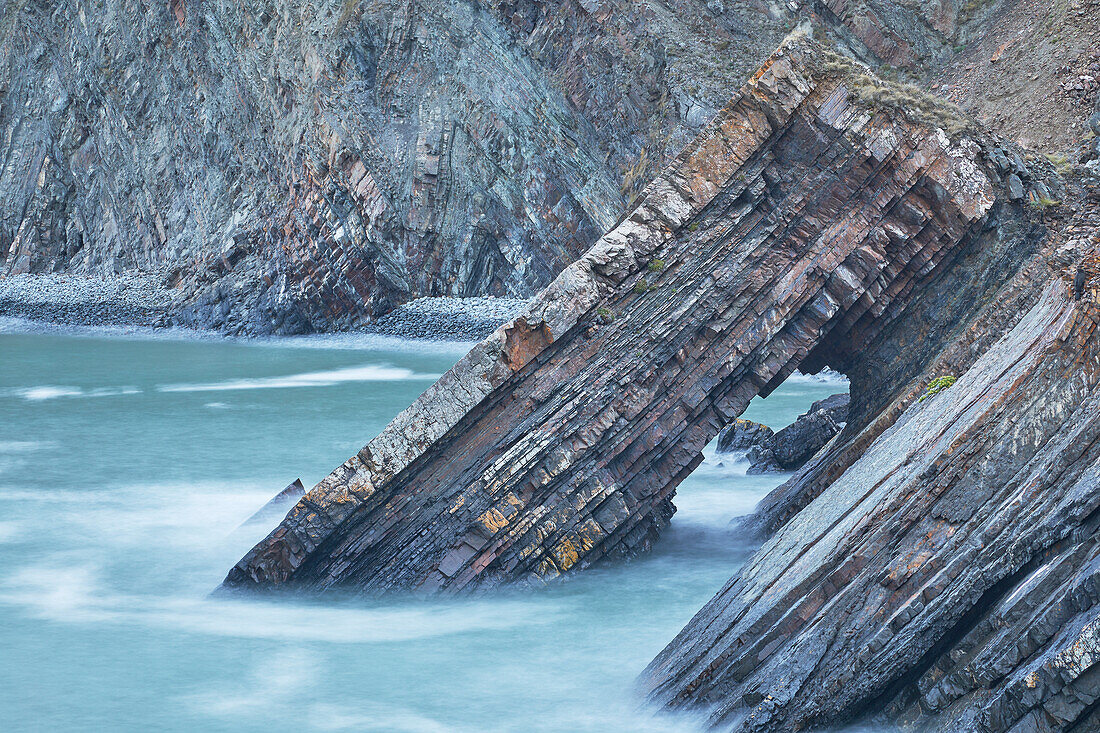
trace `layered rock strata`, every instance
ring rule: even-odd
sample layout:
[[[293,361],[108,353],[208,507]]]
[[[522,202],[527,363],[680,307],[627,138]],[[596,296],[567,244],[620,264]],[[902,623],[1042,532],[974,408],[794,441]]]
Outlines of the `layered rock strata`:
[[[715,11],[685,0],[662,3],[442,1],[350,0],[221,3],[64,0],[57,3],[18,3],[4,8],[0,28],[0,274],[51,272],[108,277],[127,270],[163,274],[176,296],[172,310],[176,323],[240,333],[290,333],[358,327],[411,298],[437,295],[530,297],[592,244],[664,161],[687,142],[784,33],[777,16],[736,2]]]
[[[983,162],[983,145],[966,135],[953,140],[940,130],[851,102],[851,69],[802,39],[793,39],[779,49],[690,146],[650,184],[619,224],[532,301],[526,312],[476,347],[366,447],[309,492],[274,531],[231,570],[224,586],[453,591],[524,577],[545,578],[646,549],[669,520],[675,486],[701,461],[701,448],[757,394],[767,394],[824,344],[837,356],[876,340],[887,326],[904,319],[911,300],[970,246],[997,206],[996,170]]]
[[[654,698],[669,706],[705,708],[713,725],[735,731],[791,731],[835,723],[871,710],[906,728],[971,731],[1086,731],[1100,724],[1100,583],[1100,337],[1100,227],[1069,243],[1073,265],[1046,285],[1016,325],[968,368],[951,388],[927,400],[914,400],[843,473],[786,523],[653,662],[643,677]]]
[[[991,57],[1033,46],[1043,53],[996,66],[995,86],[1012,88],[1014,103],[980,91],[959,97],[1008,131],[1042,141],[1066,112],[1041,82],[1003,74],[1000,68],[1049,68],[1087,42],[1096,25],[1084,7],[1060,11],[1081,21],[1055,43],[1018,43],[1041,18],[1033,10],[1004,25],[1005,1],[925,4],[894,0],[822,0],[774,3],[757,0],[564,0],[440,0],[340,0],[219,3],[66,0],[5,6],[0,29],[0,275],[58,273],[110,278],[121,272],[156,274],[173,290],[169,313],[176,324],[240,333],[293,333],[361,327],[410,299],[429,296],[531,296],[591,245],[671,157],[690,140],[789,29],[810,24],[849,54],[915,75],[947,70],[958,49],[978,38],[967,63],[950,65],[952,84]],[[1012,112],[1034,100],[1042,116]],[[1062,15],[1042,19],[1042,26],[1065,25]]]

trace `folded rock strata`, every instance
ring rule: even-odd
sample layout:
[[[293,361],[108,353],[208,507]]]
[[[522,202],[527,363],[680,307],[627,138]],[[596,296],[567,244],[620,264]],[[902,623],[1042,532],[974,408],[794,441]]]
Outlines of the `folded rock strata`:
[[[787,522],[651,664],[643,677],[654,698],[671,707],[705,707],[713,725],[737,731],[791,731],[835,723],[871,709],[908,728],[961,731],[1094,731],[1100,723],[1100,442],[1100,227],[1097,215],[1087,238],[1077,240],[1081,268],[1039,285],[1039,296],[1017,324],[941,394],[912,402],[847,469]]]
[[[174,323],[237,333],[291,333],[358,328],[412,298],[435,295],[530,297],[587,249],[675,152],[688,142],[791,27],[810,25],[862,60],[925,74],[938,70],[969,76],[970,62],[949,64],[972,39],[1002,51],[1027,33],[1029,15],[1005,25],[1006,0],[981,2],[685,0],[430,0],[247,0],[225,3],[60,0],[6,5],[0,23],[0,274],[60,273],[112,278],[121,271],[154,274],[171,288]],[[1000,69],[1056,67],[1089,43],[1089,13],[1067,8],[1033,25],[1056,23],[1079,30],[1053,43],[1033,44],[1036,54],[994,65],[994,81],[1013,87],[1013,102],[979,92],[964,100],[1015,134],[1046,141],[1065,101],[1048,93],[1055,77],[1028,84]],[[1003,114],[1034,99],[1044,115]]]
[[[693,2],[646,3],[417,0],[338,0],[219,3],[62,0],[4,6],[0,29],[0,274],[56,272],[106,276],[133,269],[163,274],[176,296],[176,322],[237,333],[286,333],[354,328],[418,295],[533,295],[594,242],[638,190],[698,129],[782,36],[783,19],[740,3],[714,13]]]
[[[908,121],[896,111],[854,105],[845,82],[853,70],[802,38],[787,41],[709,125],[644,192],[616,226],[533,300],[525,313],[478,345],[367,446],[310,491],[275,530],[230,571],[224,586],[453,591],[520,578],[545,578],[646,549],[671,518],[674,488],[701,461],[701,448],[757,394],[766,394],[809,358],[858,352],[905,319],[928,323],[923,310],[913,318],[907,307],[928,283],[951,283],[944,274],[959,255],[981,249],[983,227],[1002,215],[995,167],[987,161],[988,142],[965,134],[954,140],[930,125]],[[978,307],[964,287],[963,296],[935,313]],[[1003,254],[1011,249],[1002,243],[988,252]]]

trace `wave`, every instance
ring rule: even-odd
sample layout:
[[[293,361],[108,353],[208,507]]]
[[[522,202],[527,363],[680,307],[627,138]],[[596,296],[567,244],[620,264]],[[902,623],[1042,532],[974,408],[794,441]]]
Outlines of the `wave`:
[[[21,527],[17,522],[5,521],[0,521],[0,544],[10,543],[14,541],[17,536],[21,534]]]
[[[784,382],[784,384],[826,384],[849,385],[849,379],[843,374],[825,367],[822,371],[815,374],[806,374],[797,371],[790,375]]]
[[[351,333],[316,334],[296,336],[231,336],[214,331],[177,327],[82,325],[47,322],[0,315],[0,334],[25,335],[55,335],[81,338],[136,341],[180,341],[221,342],[250,346],[326,350],[376,350],[445,355],[460,357],[478,342],[458,339],[423,339],[379,334]]]
[[[106,387],[87,390],[76,386],[40,385],[38,386],[15,388],[4,391],[2,395],[18,397],[28,401],[42,401],[60,398],[73,397],[100,397],[135,394],[139,394],[141,390],[135,387]]]
[[[375,365],[363,365],[331,370],[275,377],[234,379],[220,382],[170,384],[157,387],[159,392],[194,392],[331,386],[347,382],[378,381],[410,381],[421,380],[425,381],[437,379],[440,375],[418,373],[406,368]]]
[[[64,397],[78,396],[82,394],[82,390],[77,387],[53,386],[43,386],[13,389],[9,393],[29,401],[39,401]]]
[[[50,441],[8,441],[0,440],[0,454],[24,453],[47,449],[55,447],[54,443]]]
[[[265,347],[324,350],[379,351],[396,351],[406,353],[460,357],[466,354],[477,342],[465,340],[447,339],[421,339],[379,334],[353,333],[334,333],[276,337],[259,337],[237,340],[241,344]]]
[[[255,598],[223,599],[126,594],[109,590],[101,580],[102,570],[93,564],[60,566],[45,563],[18,569],[0,582],[0,603],[19,607],[36,618],[61,623],[122,623],[196,633],[210,636],[325,643],[390,643],[547,623],[563,609],[546,601],[496,600],[457,601],[430,606],[422,603],[394,603],[380,607],[336,606],[305,602],[259,600]]]

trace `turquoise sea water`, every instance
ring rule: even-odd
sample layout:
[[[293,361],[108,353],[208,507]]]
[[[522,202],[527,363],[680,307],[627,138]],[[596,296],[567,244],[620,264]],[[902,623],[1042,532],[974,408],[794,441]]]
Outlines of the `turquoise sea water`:
[[[7,731],[542,731],[695,730],[692,719],[652,715],[631,688],[637,674],[754,549],[728,525],[786,476],[745,476],[744,465],[712,455],[679,489],[672,526],[651,555],[536,589],[501,591],[464,599],[211,599],[207,596],[241,555],[271,528],[239,528],[242,522],[295,477],[310,486],[363,445],[465,352],[465,345],[412,342],[375,337],[253,342],[23,333],[10,323],[0,329],[0,713]],[[815,400],[844,389],[843,384],[794,378],[744,415],[777,428],[787,424]]]

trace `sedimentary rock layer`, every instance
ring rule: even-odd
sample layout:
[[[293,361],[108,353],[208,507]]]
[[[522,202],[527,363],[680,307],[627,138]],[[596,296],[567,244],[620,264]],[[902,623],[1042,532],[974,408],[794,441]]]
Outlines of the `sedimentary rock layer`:
[[[941,67],[965,42],[999,26],[995,15],[1006,2],[916,4],[894,0],[787,2],[751,0],[554,0],[317,0],[253,0],[225,3],[66,0],[7,4],[0,19],[0,277],[14,273],[58,273],[111,277],[124,270],[154,274],[174,290],[174,322],[235,333],[288,333],[355,328],[418,296],[531,296],[591,245],[641,189],[697,132],[792,27],[810,24],[859,59],[919,70]]]
[[[850,102],[847,65],[834,63],[808,41],[795,39],[782,46],[670,167],[655,179],[615,228],[533,300],[528,311],[476,347],[366,447],[307,494],[276,529],[231,570],[227,587],[272,587],[455,590],[524,577],[543,578],[644,549],[669,521],[676,485],[701,461],[701,448],[757,394],[765,394],[781,382],[821,343],[835,350],[871,342],[971,239],[996,203],[996,189],[977,142]]]
[[[790,731],[839,722],[865,712],[883,713],[893,723],[938,730],[999,731],[1095,730],[1100,722],[1100,581],[1100,305],[1100,222],[1070,246],[1074,265],[1063,278],[1050,279],[1020,321],[940,395],[914,402],[822,493],[790,519],[654,661],[642,677],[654,698],[669,706],[706,708],[714,725],[737,731]]]
[[[644,3],[408,1],[337,0],[221,3],[66,0],[5,5],[0,19],[0,274],[55,272],[108,276],[130,269],[162,273],[178,295],[177,322],[243,333],[331,330],[357,326],[414,296],[533,295],[608,229],[623,206],[698,129],[784,34],[778,16],[734,2],[713,12],[693,2]]]

